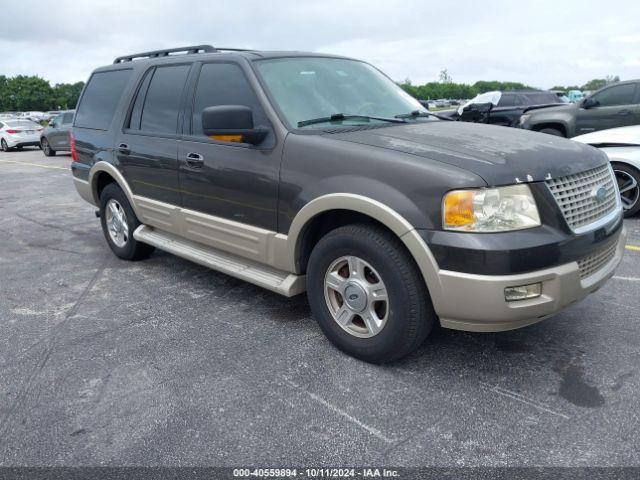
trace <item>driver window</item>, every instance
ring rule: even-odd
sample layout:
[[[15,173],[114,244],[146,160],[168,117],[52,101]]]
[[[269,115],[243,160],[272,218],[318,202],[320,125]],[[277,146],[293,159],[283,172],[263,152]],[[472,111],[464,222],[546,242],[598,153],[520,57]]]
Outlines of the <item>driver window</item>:
[[[632,104],[635,91],[635,84],[629,84],[619,85],[610,87],[594,95],[593,99],[597,101],[599,106],[611,106]]]

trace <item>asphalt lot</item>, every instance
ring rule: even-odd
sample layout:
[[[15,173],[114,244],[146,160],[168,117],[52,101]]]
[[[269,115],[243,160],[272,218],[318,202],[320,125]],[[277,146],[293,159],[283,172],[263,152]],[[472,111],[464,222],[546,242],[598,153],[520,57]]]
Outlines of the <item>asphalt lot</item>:
[[[78,197],[72,184],[67,154],[48,159],[37,149],[0,155],[0,466],[82,465],[263,466],[357,465],[394,466],[549,465],[640,465],[640,250],[629,249],[615,277],[597,293],[552,319],[521,330],[497,334],[476,334],[439,330],[411,357],[390,366],[371,366],[341,354],[325,339],[311,317],[305,296],[288,299],[159,251],[146,261],[134,263],[118,260],[108,249],[93,208]],[[640,245],[640,217],[626,222],[630,245]]]

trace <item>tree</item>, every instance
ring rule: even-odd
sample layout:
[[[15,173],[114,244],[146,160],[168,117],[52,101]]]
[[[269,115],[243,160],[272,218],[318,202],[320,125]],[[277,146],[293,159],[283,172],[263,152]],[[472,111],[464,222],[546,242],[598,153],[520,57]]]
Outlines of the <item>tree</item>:
[[[439,77],[440,83],[447,84],[449,84],[453,82],[452,78],[449,74],[447,69],[445,69],[440,72]]]
[[[68,84],[64,83],[60,84],[56,84],[53,88],[53,102],[56,109],[73,109],[75,108],[79,97],[84,86],[84,82],[77,82],[72,84]]]
[[[2,94],[3,110],[29,111],[34,110],[49,110],[53,105],[53,92],[51,87],[47,81],[37,76],[30,76],[19,75],[8,80]]]

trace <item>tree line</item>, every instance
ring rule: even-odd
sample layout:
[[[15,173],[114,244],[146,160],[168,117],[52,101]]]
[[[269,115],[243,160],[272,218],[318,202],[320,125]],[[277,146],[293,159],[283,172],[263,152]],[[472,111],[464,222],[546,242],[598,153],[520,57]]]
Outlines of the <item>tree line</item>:
[[[13,77],[8,77],[0,74],[0,111],[42,111],[74,109],[85,82],[67,83],[60,83],[52,86],[48,81],[37,76],[20,75]]]
[[[532,90],[538,90],[538,89],[519,82],[483,81],[478,81],[473,84],[455,83],[452,79],[447,70],[442,70],[439,75],[439,81],[429,82],[422,85],[414,85],[409,78],[399,83],[400,87],[414,97],[422,100],[439,99],[469,99],[474,97],[479,94],[491,91]],[[560,90],[566,92],[570,90],[596,90],[606,85],[620,81],[619,76],[608,76],[604,79],[594,79],[581,86],[555,86],[550,90]]]

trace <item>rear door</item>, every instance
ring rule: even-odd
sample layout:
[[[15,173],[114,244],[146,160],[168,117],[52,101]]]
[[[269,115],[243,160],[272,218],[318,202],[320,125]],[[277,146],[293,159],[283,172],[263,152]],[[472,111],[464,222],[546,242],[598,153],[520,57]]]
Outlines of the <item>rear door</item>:
[[[134,194],[173,205],[181,204],[177,167],[177,153],[178,125],[185,87],[191,64],[180,63],[152,67],[144,73],[126,119],[123,131],[119,135],[116,142],[116,155],[126,179]]]
[[[240,64],[227,60],[200,64],[187,106],[184,128],[185,134],[179,145],[178,160],[183,206],[189,209],[252,226],[275,231],[277,218],[277,200],[279,169],[282,146],[277,142],[274,131],[254,88],[250,70],[244,70]],[[242,105],[252,108],[254,125],[267,127],[271,131],[263,142],[256,146],[243,143],[224,142],[208,138],[202,131],[201,115],[204,108],[221,105]],[[217,238],[221,230],[218,226],[207,232],[200,232],[197,239],[202,241],[206,238]]]
[[[594,106],[586,109],[581,106],[578,110],[576,116],[576,132],[578,135],[595,131],[637,124],[638,122],[636,115],[638,105],[635,102],[637,86],[635,83],[626,83],[618,85],[614,84],[595,93],[592,97],[598,103]]]
[[[70,147],[70,134],[73,123],[74,112],[64,112],[61,117],[61,124],[58,130],[59,142],[58,147],[62,150],[68,150]]]

